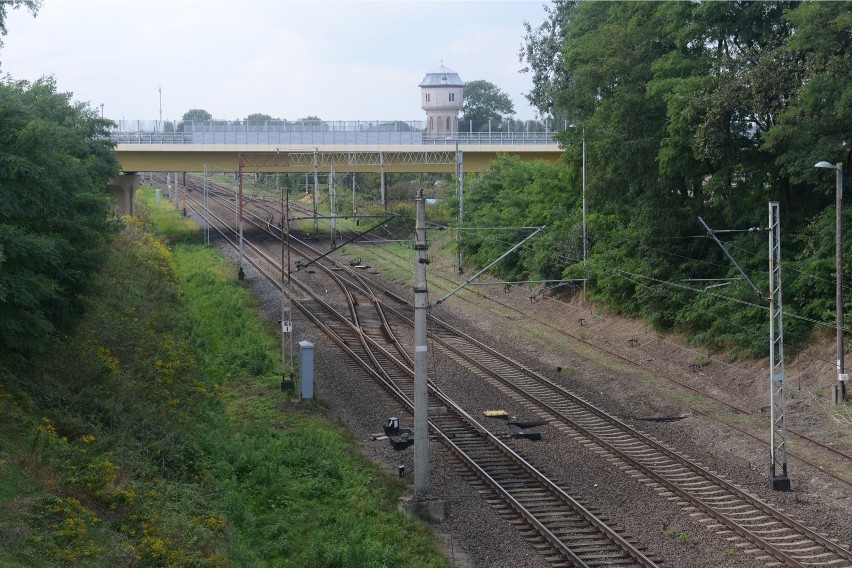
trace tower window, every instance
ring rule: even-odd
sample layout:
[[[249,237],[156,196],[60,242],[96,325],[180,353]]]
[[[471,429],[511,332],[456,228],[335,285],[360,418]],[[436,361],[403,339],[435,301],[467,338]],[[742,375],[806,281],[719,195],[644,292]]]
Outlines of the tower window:
[[[427,93],[426,92],[425,97],[426,102],[429,102],[430,100],[430,95],[431,94]]]
[[[450,119],[451,118],[447,117],[446,122],[446,130],[449,131],[450,131]]]
[[[454,99],[455,93],[449,93],[449,101],[454,101]]]

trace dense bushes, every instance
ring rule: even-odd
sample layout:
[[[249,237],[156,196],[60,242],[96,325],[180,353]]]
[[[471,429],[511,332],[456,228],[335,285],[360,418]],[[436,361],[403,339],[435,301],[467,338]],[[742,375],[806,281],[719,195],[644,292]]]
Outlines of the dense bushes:
[[[115,236],[104,270],[96,275],[76,331],[51,344],[49,357],[15,369],[0,366],[0,551],[1,566],[185,567],[246,566],[444,566],[425,531],[395,512],[395,499],[405,485],[364,462],[343,430],[280,393],[280,354],[269,324],[258,317],[250,291],[235,280],[235,267],[215,249],[176,241],[200,239],[177,214],[148,202],[142,209],[150,226],[172,226],[173,251],[145,230],[139,220],[126,219],[125,230]]]
[[[830,172],[812,167],[819,160],[849,164],[848,130],[852,81],[848,8],[838,3],[693,2],[613,3],[564,1],[553,4],[548,20],[538,29],[528,28],[524,55],[534,79],[529,99],[542,113],[571,117],[575,125],[559,135],[565,151],[563,163],[551,168],[501,157],[487,174],[466,181],[466,225],[509,227],[548,224],[548,231],[494,268],[503,278],[587,278],[590,297],[611,309],[645,318],[659,328],[686,332],[717,349],[733,348],[739,353],[766,355],[767,301],[757,297],[699,223],[700,215],[712,229],[759,230],[720,235],[757,287],[768,295],[767,201],[781,204],[782,263],[786,342],[800,341],[812,327],[800,315],[832,325],[834,179]],[[469,257],[484,265],[521,238],[522,232],[488,231],[468,235],[462,244]],[[586,158],[589,258],[582,263],[581,201],[583,152]]]
[[[70,328],[81,311],[81,294],[88,290],[93,272],[99,268],[105,256],[105,239],[118,227],[110,212],[110,196],[105,182],[119,170],[110,142],[105,139],[107,121],[85,105],[70,103],[71,93],[58,93],[53,78],[42,79],[32,83],[0,79],[0,359],[8,361],[12,358],[24,359],[38,353],[47,338]]]

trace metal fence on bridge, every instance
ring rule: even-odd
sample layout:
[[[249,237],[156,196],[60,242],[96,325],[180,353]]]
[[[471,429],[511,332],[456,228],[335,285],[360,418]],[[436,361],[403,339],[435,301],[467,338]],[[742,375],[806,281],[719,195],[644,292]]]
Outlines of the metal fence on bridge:
[[[313,145],[418,145],[447,146],[476,144],[482,145],[555,144],[553,123],[566,127],[558,121],[508,121],[493,130],[491,122],[480,124],[475,131],[472,121],[467,131],[426,136],[424,121],[306,121],[266,121],[260,122],[236,121],[174,122],[160,123],[156,121],[120,121],[110,135],[118,144],[250,144]]]

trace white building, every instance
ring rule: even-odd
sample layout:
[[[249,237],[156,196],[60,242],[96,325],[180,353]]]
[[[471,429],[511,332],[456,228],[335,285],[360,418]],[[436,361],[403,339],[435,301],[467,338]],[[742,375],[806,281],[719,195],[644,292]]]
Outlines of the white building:
[[[453,134],[458,132],[458,114],[463,105],[463,91],[464,83],[455,71],[441,65],[427,73],[420,85],[421,89],[422,107],[426,112],[426,136],[440,136]]]

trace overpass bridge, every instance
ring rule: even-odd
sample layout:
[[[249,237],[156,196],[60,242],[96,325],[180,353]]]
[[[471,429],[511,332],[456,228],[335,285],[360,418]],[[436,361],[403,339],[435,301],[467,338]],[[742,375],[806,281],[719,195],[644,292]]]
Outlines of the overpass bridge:
[[[244,164],[242,171],[291,173],[328,172],[333,168],[339,173],[457,173],[457,162],[468,172],[484,172],[499,153],[519,155],[524,160],[545,160],[554,163],[562,154],[549,123],[536,122],[516,129],[458,132],[446,137],[428,137],[417,122],[307,121],[288,122],[284,121],[216,121],[158,126],[153,129],[131,129],[125,120],[120,128],[112,132],[111,137],[117,143],[116,154],[123,171],[202,172],[205,165],[215,170],[239,171],[240,154],[257,157]]]
[[[196,172],[219,171],[246,173],[313,173],[316,187],[316,176],[321,173],[378,173],[381,177],[382,200],[386,199],[384,173],[456,173],[460,192],[464,173],[485,172],[498,154],[513,154],[524,160],[544,160],[554,164],[562,154],[549,123],[516,123],[516,129],[499,130],[455,132],[445,137],[430,137],[415,123],[397,121],[381,122],[266,121],[262,122],[228,121],[193,122],[145,128],[129,129],[126,120],[110,136],[116,143],[116,155],[124,175],[110,181],[110,186],[122,212],[133,214],[133,196],[140,182],[136,172]]]

